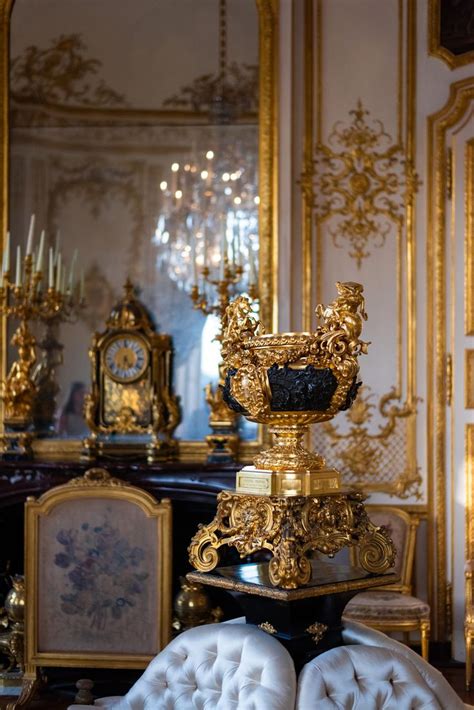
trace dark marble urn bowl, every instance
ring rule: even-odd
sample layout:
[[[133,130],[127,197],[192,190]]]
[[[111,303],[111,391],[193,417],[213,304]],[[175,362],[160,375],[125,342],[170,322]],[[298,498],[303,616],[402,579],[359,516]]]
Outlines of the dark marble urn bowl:
[[[295,367],[287,363],[283,365],[274,364],[265,369],[267,382],[267,393],[270,412],[277,414],[307,412],[311,421],[321,421],[332,418],[337,411],[343,411],[349,409],[355,399],[361,382],[357,382],[357,377],[353,378],[348,387],[341,403],[337,403],[335,412],[333,399],[337,391],[341,386],[332,368],[328,367],[320,367],[311,364],[303,367]],[[232,380],[238,372],[236,368],[227,370],[223,392],[223,399],[232,410],[252,419],[252,415],[247,410],[235,397],[232,392]],[[265,420],[274,418],[270,415],[265,416]]]

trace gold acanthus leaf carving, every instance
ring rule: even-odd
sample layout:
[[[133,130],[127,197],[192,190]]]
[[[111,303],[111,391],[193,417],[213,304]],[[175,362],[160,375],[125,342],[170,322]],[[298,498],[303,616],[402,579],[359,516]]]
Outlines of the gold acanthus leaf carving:
[[[190,563],[199,571],[208,572],[215,568],[219,561],[219,548],[224,545],[232,545],[242,557],[263,549],[269,550],[273,555],[269,563],[269,577],[272,585],[288,589],[297,588],[307,583],[311,576],[311,565],[305,553],[311,550],[333,555],[344,547],[357,545],[362,567],[372,573],[382,573],[394,565],[396,552],[393,543],[385,529],[377,527],[371,523],[363,504],[364,495],[356,493],[332,495],[283,497],[279,496],[260,496],[222,491],[218,497],[217,514],[209,525],[200,525],[188,548]]]
[[[107,470],[99,468],[92,468],[85,472],[83,476],[76,477],[71,480],[65,485],[77,487],[118,487],[128,485],[125,481],[111,476]]]
[[[23,53],[12,60],[10,73],[11,81],[11,91],[13,99],[23,103],[72,105],[79,106],[114,106],[126,104],[124,96],[107,86],[103,80],[98,80],[95,85],[90,81],[102,66],[101,60],[84,57],[88,49],[79,33],[60,36],[51,40],[49,47],[43,49],[35,45],[28,46]]]
[[[393,143],[392,138],[385,130],[382,122],[375,119],[368,121],[370,114],[359,100],[356,108],[348,112],[353,121],[346,127],[340,121],[336,122],[327,142],[336,148],[320,143],[316,145],[312,167],[301,175],[301,186],[313,206],[317,222],[330,221],[329,231],[335,246],[340,248],[348,244],[350,257],[355,260],[359,269],[363,260],[370,256],[369,244],[382,248],[393,227],[401,229],[405,216],[406,205],[411,203],[420,183],[412,164],[406,157],[403,145]]]

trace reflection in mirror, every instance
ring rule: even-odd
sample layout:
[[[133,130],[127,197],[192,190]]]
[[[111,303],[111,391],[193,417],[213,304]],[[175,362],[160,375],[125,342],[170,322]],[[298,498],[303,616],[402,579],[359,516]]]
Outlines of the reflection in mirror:
[[[255,0],[142,0],[118,5],[115,0],[15,0],[11,17],[10,156],[10,226],[13,252],[25,243],[31,213],[36,215],[35,246],[38,250],[40,230],[46,230],[46,250],[57,245],[68,274],[74,260],[78,275],[83,268],[86,308],[76,308],[67,321],[50,329],[48,342],[41,327],[37,334],[59,386],[52,426],[59,436],[79,437],[85,433],[81,404],[90,383],[88,349],[93,331],[104,329],[105,321],[128,276],[137,286],[160,331],[171,334],[175,351],[173,385],[181,400],[183,419],[176,435],[182,439],[201,440],[209,431],[204,386],[218,380],[219,346],[214,340],[220,326],[217,316],[205,314],[218,302],[215,283],[224,276],[235,282],[230,293],[252,291],[258,270],[258,16]],[[241,437],[255,439],[255,426],[243,420]]]

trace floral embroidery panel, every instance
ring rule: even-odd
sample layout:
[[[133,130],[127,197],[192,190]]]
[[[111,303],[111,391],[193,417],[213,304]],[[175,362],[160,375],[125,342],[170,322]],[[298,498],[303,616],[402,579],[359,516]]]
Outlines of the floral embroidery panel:
[[[128,501],[92,499],[87,501],[68,501],[57,507],[49,517],[40,519],[40,560],[39,581],[40,609],[45,608],[39,619],[39,642],[41,650],[112,652],[152,654],[158,649],[158,630],[159,622],[157,578],[159,554],[155,520],[149,519],[139,507]]]

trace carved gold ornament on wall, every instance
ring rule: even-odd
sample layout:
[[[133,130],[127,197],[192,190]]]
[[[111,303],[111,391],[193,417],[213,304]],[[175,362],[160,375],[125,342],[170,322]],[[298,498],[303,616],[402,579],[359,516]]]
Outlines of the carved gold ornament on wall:
[[[350,257],[354,259],[359,269],[363,260],[371,255],[371,247],[382,247],[394,228],[401,228],[405,215],[406,202],[412,199],[418,187],[418,178],[411,164],[406,158],[403,146],[393,143],[391,136],[386,132],[381,121],[369,118],[370,114],[359,100],[356,108],[348,112],[352,119],[348,126],[339,121],[335,123],[328,139],[329,145],[317,144],[311,169],[303,173],[301,183],[314,209],[317,222],[331,221],[329,232],[336,248],[348,247]]]
[[[43,49],[35,45],[30,45],[18,56],[13,59],[10,66],[11,91],[12,99],[20,103],[95,106],[114,106],[126,104],[124,96],[110,88],[104,81],[97,79],[94,83],[94,78],[102,64],[101,60],[86,57],[87,47],[80,34],[70,34],[51,39],[49,47]]]
[[[313,441],[318,449],[323,451],[343,474],[345,483],[368,490],[383,490],[404,498],[414,495],[420,497],[419,487],[422,480],[417,467],[406,467],[405,460],[406,419],[413,413],[413,408],[406,405],[399,406],[395,403],[399,400],[397,393],[393,390],[382,396],[375,405],[376,396],[368,385],[362,385],[352,407],[340,418],[338,423],[328,422],[313,430]],[[393,474],[394,470],[402,471],[394,480]]]

